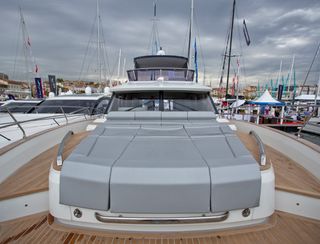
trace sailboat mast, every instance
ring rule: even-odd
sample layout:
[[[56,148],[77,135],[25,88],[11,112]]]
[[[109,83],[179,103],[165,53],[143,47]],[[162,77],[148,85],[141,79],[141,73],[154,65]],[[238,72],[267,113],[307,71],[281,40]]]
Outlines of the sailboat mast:
[[[291,66],[290,71],[288,82],[288,89],[287,91],[290,96],[290,87],[292,78],[293,70],[295,62],[295,55],[293,55],[292,62]]]
[[[126,63],[126,59],[124,56],[123,65],[122,69],[123,67],[122,72],[122,79],[123,77],[125,82],[125,71]]]
[[[226,89],[226,100],[228,96],[229,75],[230,75],[231,56],[232,48],[233,32],[234,22],[235,10],[236,0],[234,0],[233,3],[232,20],[231,25],[230,40],[228,60],[227,78]]]
[[[191,45],[192,39],[193,25],[194,9],[194,2],[195,1],[191,0],[191,7],[190,22],[189,33],[188,50],[188,66],[190,69],[191,65]]]
[[[100,48],[100,15],[99,4],[99,0],[97,0],[97,53],[98,59],[99,75],[99,82],[101,85],[101,75],[102,77],[101,65]]]
[[[120,47],[119,53],[118,66],[118,74],[117,75],[119,81],[120,79],[120,75],[121,61],[121,57],[122,51]]]
[[[239,93],[239,89],[240,73],[240,62],[238,58],[237,63],[238,67],[237,65],[237,69],[236,82],[237,80],[236,89],[236,105],[238,108]]]
[[[227,37],[227,44],[225,48],[225,51],[223,55],[223,62],[221,72],[220,80],[219,85],[219,87],[220,89],[223,81],[223,78],[225,70],[225,66],[226,60],[228,49],[229,40],[230,32]]]

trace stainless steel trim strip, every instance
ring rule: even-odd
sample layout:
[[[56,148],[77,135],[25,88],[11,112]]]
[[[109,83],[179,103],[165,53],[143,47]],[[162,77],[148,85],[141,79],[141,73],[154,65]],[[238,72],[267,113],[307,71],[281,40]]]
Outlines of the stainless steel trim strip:
[[[104,223],[121,224],[191,224],[204,223],[219,222],[223,221],[227,219],[229,215],[229,212],[221,213],[223,214],[194,217],[134,217],[112,216],[106,216],[101,214],[97,212],[95,212],[95,216],[97,220]]]

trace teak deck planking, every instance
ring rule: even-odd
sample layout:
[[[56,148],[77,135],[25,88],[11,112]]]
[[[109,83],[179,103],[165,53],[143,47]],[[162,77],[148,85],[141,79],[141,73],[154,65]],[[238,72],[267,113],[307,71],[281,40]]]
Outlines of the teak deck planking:
[[[275,176],[275,181],[276,189],[279,190],[305,195],[316,198],[320,198],[320,181],[314,176],[309,172],[297,163],[272,147],[265,145],[265,149],[267,157],[267,160],[271,162],[274,168]],[[251,135],[243,133],[236,133],[240,139],[255,158],[258,162],[259,154],[259,150],[257,144],[255,140]]]
[[[48,190],[48,178],[50,166],[53,161],[56,157],[58,146],[56,145],[34,158],[2,183],[0,185],[0,201],[6,199],[29,194]],[[305,195],[317,198],[320,198],[320,181],[309,172],[297,163],[287,157],[280,152],[269,146],[265,146],[268,161],[272,163],[275,171],[276,181],[276,189]],[[251,135],[237,132],[238,136],[258,162],[259,152],[257,144],[255,140]],[[73,135],[71,139],[67,142],[65,147],[64,158],[71,153],[75,146],[79,144],[83,138],[87,136],[90,132],[84,132]]]
[[[6,199],[43,191],[48,191],[48,179],[50,166],[52,162],[56,159],[58,149],[58,145],[57,145],[47,150],[31,160],[30,162],[23,166],[7,179],[0,184],[0,201]],[[64,155],[63,153],[64,158],[68,156],[72,151],[81,141],[84,138],[90,133],[88,132],[82,132],[72,136],[72,140],[68,141],[65,146]]]
[[[64,228],[56,228],[48,223],[48,213],[41,213],[10,221],[0,223],[0,244],[9,243],[86,243],[133,244],[181,244],[236,243],[240,244],[245,243],[319,243],[320,237],[320,222],[277,211],[272,217],[272,221],[258,226],[249,227],[236,230],[230,230],[214,232],[196,233],[152,234],[145,235],[141,234],[109,233],[93,231],[83,231],[76,229]],[[36,157],[10,177],[0,185],[0,199],[5,199],[35,192],[44,191],[48,189],[48,175],[50,166],[57,153],[57,145]],[[271,161],[275,170],[276,178],[276,188],[300,193],[310,195],[316,197],[320,196],[320,182],[308,172],[292,160],[288,158],[273,148],[266,146],[267,159]],[[242,133],[238,133],[239,138],[243,141],[248,149],[258,161],[258,148],[253,137]],[[79,144],[82,139],[88,135],[88,131],[74,135],[66,145],[65,155],[70,154],[74,147]]]

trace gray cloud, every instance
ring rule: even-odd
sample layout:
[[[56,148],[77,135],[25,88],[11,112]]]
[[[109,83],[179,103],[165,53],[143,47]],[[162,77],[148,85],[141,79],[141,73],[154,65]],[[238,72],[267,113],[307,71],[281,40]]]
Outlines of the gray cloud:
[[[286,76],[291,64],[292,55],[296,56],[296,68],[298,81],[302,82],[320,39],[320,2],[316,0],[276,0],[237,0],[237,6],[236,23],[234,43],[234,54],[241,54],[242,84],[253,84],[258,81],[263,82],[276,77],[279,67],[280,61],[283,60],[283,74]],[[96,6],[94,0],[57,0],[53,1],[31,0],[0,0],[0,52],[0,71],[12,75],[19,28],[19,18],[18,5],[21,3],[32,43],[33,54],[39,64],[42,76],[46,77],[49,72],[65,79],[78,79],[91,28],[94,21]],[[132,68],[132,57],[148,54],[148,46],[151,32],[152,0],[101,0],[101,11],[105,42],[111,73],[115,74],[119,48],[122,48],[123,56],[127,58],[126,69]],[[207,82],[211,81],[216,85],[220,75],[221,57],[225,44],[226,33],[230,23],[232,0],[195,0],[195,9],[196,30],[201,57],[200,61],[201,79],[205,64]],[[158,0],[158,26],[161,44],[168,54],[186,55],[186,36],[188,28],[190,1],[182,0]],[[245,47],[240,24],[244,17],[246,19],[252,41],[252,45]],[[316,83],[320,70],[319,57],[307,83]],[[20,54],[18,70],[23,72],[23,59]],[[95,70],[91,69],[87,77],[94,77]],[[96,61],[96,57],[91,60],[93,68]],[[233,69],[237,64],[233,59]]]

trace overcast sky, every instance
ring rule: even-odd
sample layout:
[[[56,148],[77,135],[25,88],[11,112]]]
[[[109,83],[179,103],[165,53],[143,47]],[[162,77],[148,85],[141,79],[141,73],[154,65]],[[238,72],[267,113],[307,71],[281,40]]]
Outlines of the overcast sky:
[[[19,40],[19,3],[22,8],[31,42],[32,52],[40,69],[42,78],[52,74],[65,79],[89,79],[95,77],[96,68],[91,67],[87,68],[88,63],[96,64],[97,57],[90,57],[94,51],[90,51],[81,76],[80,72],[96,14],[96,4],[94,0],[54,0],[50,1],[38,0],[0,0],[0,72],[8,73],[12,77],[16,57],[16,76],[24,72],[21,32]],[[242,84],[253,84],[258,81],[265,82],[271,78],[276,79],[281,59],[283,63],[283,75],[286,76],[291,65],[292,56],[295,55],[297,77],[298,82],[302,82],[314,55],[320,39],[320,0],[238,0],[237,4],[235,34],[233,55],[240,55],[241,77]],[[126,58],[126,69],[132,68],[133,64],[132,59],[136,56],[145,55],[151,53],[148,49],[152,28],[153,0],[100,0],[100,6],[103,30],[109,69],[107,76],[117,77],[118,52],[122,49],[122,58]],[[200,79],[203,79],[203,70],[206,70],[206,82],[211,81],[213,85],[217,87],[221,66],[222,54],[226,44],[226,34],[230,25],[232,0],[195,0],[195,34],[198,46],[200,73]],[[158,0],[158,28],[161,45],[167,54],[186,56],[186,38],[188,30],[191,0]],[[308,79],[308,84],[316,83],[319,77],[320,69],[320,54]],[[244,41],[241,23],[245,17],[252,42],[248,48]],[[232,73],[235,69],[236,63],[234,59]]]

